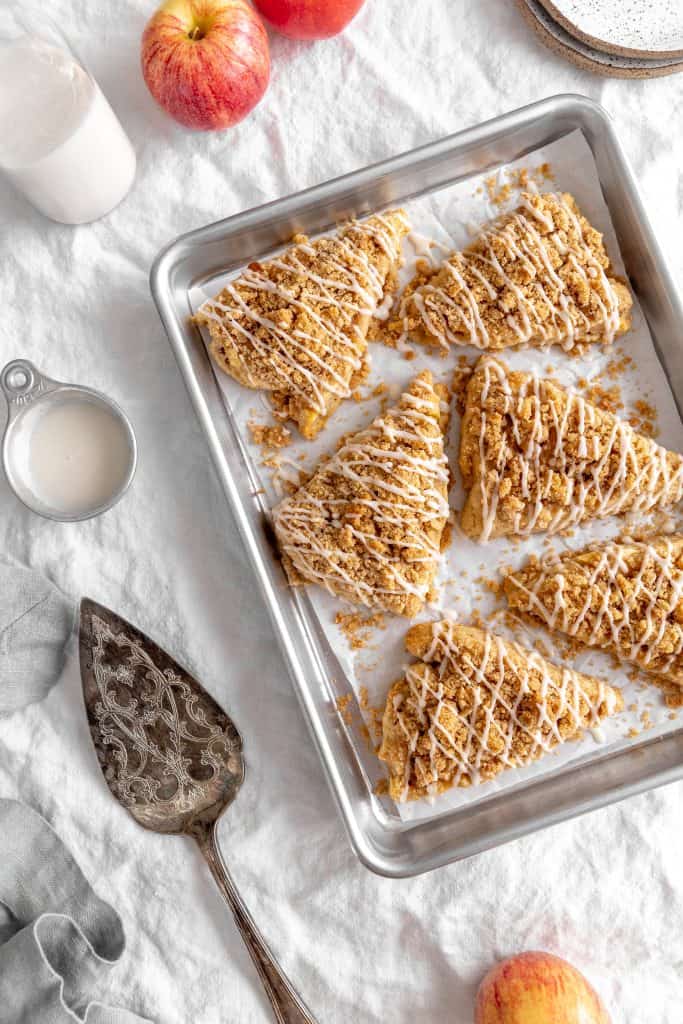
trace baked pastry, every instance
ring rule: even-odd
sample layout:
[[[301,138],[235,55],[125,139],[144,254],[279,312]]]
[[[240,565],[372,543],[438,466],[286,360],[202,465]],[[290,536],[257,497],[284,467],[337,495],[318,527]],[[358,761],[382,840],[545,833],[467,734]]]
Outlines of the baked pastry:
[[[375,419],[367,429],[347,438],[337,453],[327,460],[299,490],[276,507],[273,514],[275,530],[290,583],[314,582],[349,601],[411,617],[421,610],[435,577],[440,557],[440,543],[449,512],[447,499],[449,472],[443,445],[447,414],[442,412],[442,401],[428,370],[417,376],[395,407]]]
[[[509,574],[504,581],[504,591],[511,609],[527,620],[574,638],[589,646],[603,649],[650,672],[664,676],[667,682],[683,687],[683,535],[671,535],[640,541],[632,540],[593,545],[576,553],[568,552],[550,561],[528,563],[524,568]]]
[[[388,764],[391,796],[398,801],[434,796],[452,787],[465,786],[490,780],[507,768],[529,764],[559,744],[577,736],[584,729],[597,728],[603,718],[623,708],[621,692],[592,677],[548,663],[540,655],[482,629],[442,621],[415,625],[406,634],[406,649],[421,660],[407,669],[405,677],[391,687],[387,698],[379,757]]]
[[[438,269],[421,272],[408,288],[402,305],[403,331],[423,343],[447,348],[451,345],[471,345],[480,349],[495,350],[527,344],[543,347],[557,343],[567,350],[596,341],[609,342],[630,328],[631,294],[625,285],[616,280],[600,234],[581,214],[571,194],[523,193],[519,208],[492,221],[466,250],[452,253]]]
[[[397,210],[346,224],[334,235],[310,242],[304,235],[295,236],[294,245],[272,261],[253,262],[215,298],[203,304],[193,319],[208,328],[211,337],[210,352],[217,365],[243,385],[269,392],[276,412],[296,423],[304,438],[314,438],[336,407],[366,375],[367,332],[378,305],[396,288],[396,273],[401,261],[401,240],[410,228],[403,210]]]
[[[630,424],[586,401],[578,394],[531,373],[511,372],[502,361],[483,355],[468,382],[461,436],[459,461],[467,498],[462,513],[462,528],[468,536],[482,541],[502,535],[525,536],[538,531],[557,532],[587,519],[636,511],[643,512],[675,503],[683,496],[683,456],[665,449],[632,428]]]

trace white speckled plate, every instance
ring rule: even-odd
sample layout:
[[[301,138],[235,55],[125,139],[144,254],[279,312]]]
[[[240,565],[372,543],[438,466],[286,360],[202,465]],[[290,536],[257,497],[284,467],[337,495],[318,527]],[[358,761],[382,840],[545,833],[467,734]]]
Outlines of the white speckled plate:
[[[540,0],[541,4],[572,36],[603,51],[618,55],[649,58],[683,58],[683,0]]]
[[[539,0],[516,0],[527,21],[531,24],[541,41],[557,54],[569,60],[585,70],[612,77],[633,78],[645,78],[658,77],[683,71],[683,59],[670,57],[655,59],[605,53],[570,35],[560,23],[554,20]]]

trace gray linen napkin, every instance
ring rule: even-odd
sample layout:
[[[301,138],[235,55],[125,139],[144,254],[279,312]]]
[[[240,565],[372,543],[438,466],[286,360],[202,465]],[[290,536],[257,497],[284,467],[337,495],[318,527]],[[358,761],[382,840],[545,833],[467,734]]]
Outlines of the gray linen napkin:
[[[25,568],[0,562],[0,714],[8,714],[43,698],[58,678],[63,666],[64,646],[73,629],[75,605],[41,574]]]
[[[0,799],[0,1024],[72,1024],[78,1020],[93,1024],[152,1024],[147,1018],[93,1001],[106,982],[112,967],[124,952],[125,942],[121,920],[110,906],[98,898],[72,856],[47,822],[31,808],[12,800]]]

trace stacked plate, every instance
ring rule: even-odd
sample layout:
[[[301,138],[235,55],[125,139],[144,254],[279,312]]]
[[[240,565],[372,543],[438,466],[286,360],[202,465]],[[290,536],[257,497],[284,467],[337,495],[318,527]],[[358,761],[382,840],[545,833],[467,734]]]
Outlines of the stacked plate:
[[[539,37],[550,49],[584,69],[612,77],[643,78],[663,76],[683,70],[683,0],[631,0],[626,4],[621,0],[516,0],[523,14]]]

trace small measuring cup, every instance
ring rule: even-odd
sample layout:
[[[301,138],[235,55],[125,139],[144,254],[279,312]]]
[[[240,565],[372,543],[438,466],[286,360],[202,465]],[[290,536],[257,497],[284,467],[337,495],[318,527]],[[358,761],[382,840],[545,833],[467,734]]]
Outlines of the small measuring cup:
[[[91,388],[55,380],[43,374],[29,360],[17,359],[8,363],[0,374],[0,386],[8,402],[8,414],[2,445],[2,463],[9,485],[19,500],[32,511],[48,519],[65,522],[83,521],[105,512],[120,500],[132,483],[137,463],[137,442],[131,423],[121,408],[109,397]],[[59,449],[59,431],[49,436],[51,421],[56,426],[65,413],[69,418],[69,428],[78,443],[86,442],[89,463],[97,472],[91,472],[85,480],[86,485],[96,484],[98,491],[84,497],[81,507],[74,507],[73,500],[58,503],[40,496],[40,484],[32,467],[32,451],[39,431],[44,438],[47,428],[49,445],[47,460],[42,462],[54,484],[55,474],[58,483],[61,465],[76,475],[80,471],[77,462],[69,463],[70,453]],[[115,454],[115,471],[111,475],[111,489],[107,494],[106,461]],[[101,460],[93,425],[102,424]],[[83,431],[74,419],[81,407]],[[111,440],[109,453],[104,435],[107,431]]]

